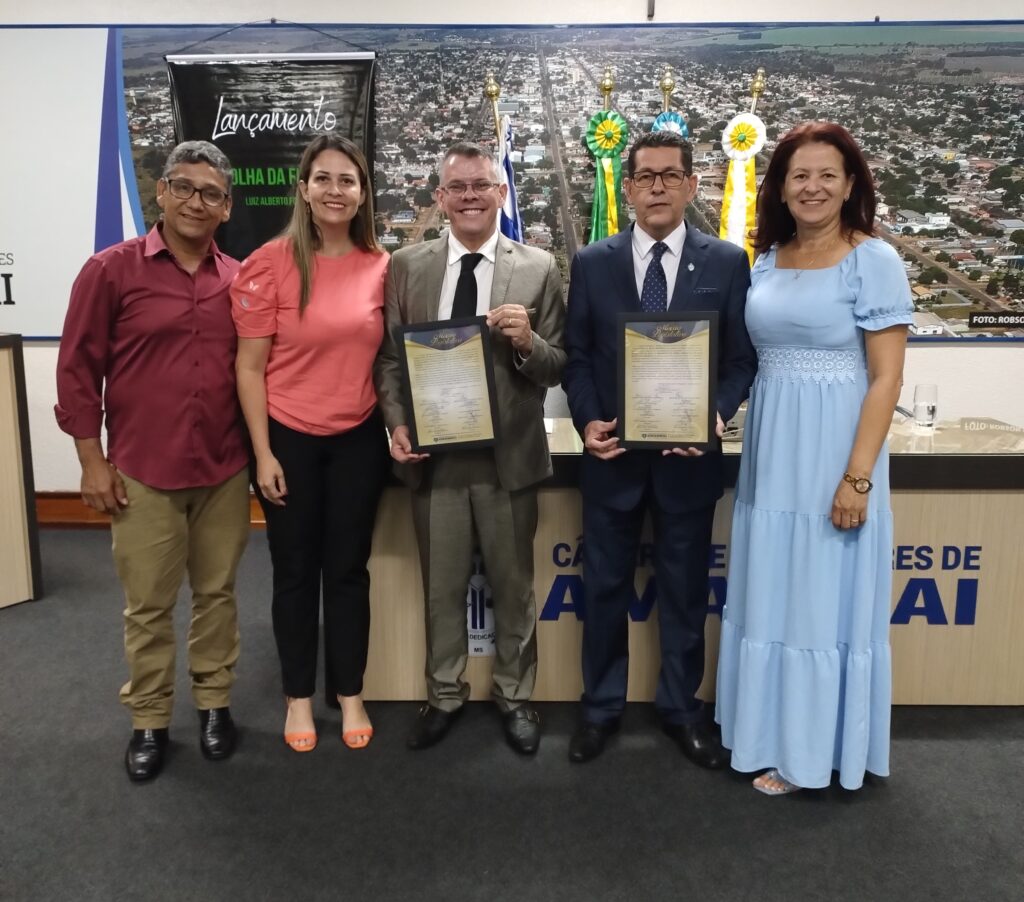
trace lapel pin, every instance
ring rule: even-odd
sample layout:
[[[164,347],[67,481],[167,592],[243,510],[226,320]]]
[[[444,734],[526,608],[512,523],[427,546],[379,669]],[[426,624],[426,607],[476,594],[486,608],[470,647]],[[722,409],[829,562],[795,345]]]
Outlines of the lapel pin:
[[[692,262],[688,264],[687,268],[690,272],[694,271],[694,265]]]

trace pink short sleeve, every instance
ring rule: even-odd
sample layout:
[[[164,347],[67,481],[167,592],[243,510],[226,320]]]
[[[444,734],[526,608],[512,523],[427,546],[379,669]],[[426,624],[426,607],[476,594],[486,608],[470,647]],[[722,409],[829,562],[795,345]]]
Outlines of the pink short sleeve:
[[[272,244],[261,247],[252,253],[242,264],[230,287],[231,311],[237,334],[243,338],[257,338],[274,336],[278,330],[277,318],[279,302],[275,261],[278,255]]]

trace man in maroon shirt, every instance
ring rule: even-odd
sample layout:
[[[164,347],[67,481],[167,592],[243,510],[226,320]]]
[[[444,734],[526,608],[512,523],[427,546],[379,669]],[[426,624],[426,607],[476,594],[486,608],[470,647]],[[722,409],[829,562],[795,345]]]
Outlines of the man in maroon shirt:
[[[130,674],[120,697],[132,713],[133,731],[124,762],[131,781],[155,778],[163,764],[172,709],[175,659],[173,608],[186,571],[192,590],[192,614],[188,641],[189,671],[200,723],[200,748],[207,759],[225,759],[233,752],[237,736],[228,705],[239,645],[234,585],[237,566],[249,534],[249,500],[246,451],[235,392],[234,362],[236,342],[227,290],[239,263],[218,251],[212,235],[230,216],[232,169],[226,156],[211,143],[190,140],[172,150],[156,188],[162,219],[148,234],[97,252],[85,265],[73,286],[58,357],[56,414],[59,427],[73,437],[82,469],[81,487],[84,504],[111,515],[114,560],[125,591],[125,645]],[[105,455],[100,437],[104,420],[108,437]]]

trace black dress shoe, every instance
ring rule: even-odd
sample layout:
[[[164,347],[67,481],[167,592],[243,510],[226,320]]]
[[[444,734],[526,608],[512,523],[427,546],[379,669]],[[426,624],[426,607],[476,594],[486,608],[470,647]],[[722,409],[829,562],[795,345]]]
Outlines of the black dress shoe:
[[[618,731],[619,727],[618,719],[602,723],[583,721],[577,729],[570,741],[569,748],[569,761],[576,763],[583,763],[593,759],[600,755],[604,749],[605,744],[608,737]]]
[[[125,766],[130,780],[134,782],[142,782],[153,779],[159,774],[163,766],[169,735],[167,727],[155,729],[134,729],[125,756]]]
[[[726,766],[728,755],[711,726],[701,722],[689,724],[676,724],[666,723],[662,725],[662,730],[676,742],[687,757],[699,766],[710,769],[719,769]]]
[[[228,707],[198,711],[200,725],[199,738],[201,751],[208,760],[222,760],[227,758],[234,752],[237,741],[237,730],[235,726]]]
[[[450,712],[430,705],[424,705],[420,710],[412,730],[407,739],[407,748],[414,750],[422,750],[434,745],[444,737],[454,722],[462,712],[462,706]]]
[[[536,753],[539,747],[541,735],[541,731],[539,714],[530,707],[524,705],[503,714],[503,727],[506,739],[510,746],[516,751],[525,755],[531,755]]]

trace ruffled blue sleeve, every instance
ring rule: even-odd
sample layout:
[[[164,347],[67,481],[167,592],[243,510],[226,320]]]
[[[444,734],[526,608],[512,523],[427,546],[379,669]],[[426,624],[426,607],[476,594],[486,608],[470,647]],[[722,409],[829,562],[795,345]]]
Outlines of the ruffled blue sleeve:
[[[897,325],[908,325],[912,323],[913,304],[908,280],[901,260],[895,249],[880,239],[870,239],[861,243],[843,262],[843,278],[855,296],[854,315],[857,326],[868,331],[876,331]]]
[[[774,267],[774,258],[777,250],[774,246],[763,253],[757,256],[751,268],[751,279],[752,283],[757,282],[763,275]]]

